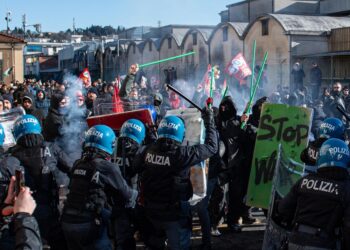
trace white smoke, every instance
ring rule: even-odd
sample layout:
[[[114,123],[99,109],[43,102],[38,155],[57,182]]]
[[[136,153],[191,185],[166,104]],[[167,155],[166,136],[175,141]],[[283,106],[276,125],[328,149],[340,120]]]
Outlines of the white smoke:
[[[61,129],[63,136],[60,140],[63,146],[63,150],[69,155],[72,161],[74,161],[80,158],[82,150],[82,145],[84,137],[84,134],[87,128],[86,119],[86,110],[85,105],[82,107],[78,107],[77,96],[78,92],[82,93],[83,87],[83,83],[81,79],[75,76],[67,73],[64,77],[64,81],[67,85],[65,93],[66,99],[69,103],[67,108],[65,111],[65,121]]]

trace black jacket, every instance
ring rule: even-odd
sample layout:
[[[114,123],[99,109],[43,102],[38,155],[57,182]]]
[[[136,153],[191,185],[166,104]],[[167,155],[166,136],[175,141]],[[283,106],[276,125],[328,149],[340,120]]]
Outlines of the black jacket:
[[[325,96],[324,99],[324,112],[325,112],[327,116],[329,116],[337,118],[341,120],[343,120],[343,116],[339,111],[337,108],[338,104],[343,110],[346,110],[345,103],[343,99],[343,97],[341,93],[332,92],[330,96]]]
[[[42,245],[41,240],[39,229],[36,219],[28,214],[24,213],[19,213],[15,215],[14,220],[15,242],[15,250],[40,250],[42,249]]]
[[[48,115],[44,123],[43,134],[46,141],[50,141],[51,142],[55,141],[56,138],[62,136],[62,132],[60,130],[63,124],[64,120],[63,114],[60,113],[59,108],[59,103],[64,99],[64,95],[61,93],[57,93],[52,95],[51,102],[49,110]]]
[[[160,219],[166,221],[176,220],[178,215],[176,205],[181,201],[188,200],[191,196],[191,186],[189,178],[189,173],[190,167],[203,161],[214,155],[218,149],[218,145],[217,138],[213,122],[207,125],[205,143],[203,144],[191,146],[180,146],[176,144],[161,140],[159,140],[152,144],[142,148],[136,155],[132,165],[140,171],[137,172],[142,172],[142,184],[146,210],[151,212],[150,216],[156,216]]]
[[[241,125],[240,118],[237,114],[237,110],[235,104],[230,96],[225,96],[219,106],[219,113],[217,118],[218,122],[217,126],[220,136],[223,141],[225,145],[226,150],[223,159],[228,169],[230,169],[232,173],[240,164],[243,159],[244,155],[242,152],[245,148],[243,146],[245,142],[245,132],[240,127]],[[225,108],[222,107],[225,106]]]
[[[41,128],[45,119],[45,116],[42,110],[36,108],[35,98],[30,95],[27,96],[31,97],[32,102],[32,106],[28,109],[24,108],[26,113],[32,115],[37,118],[40,123],[41,126]]]
[[[137,192],[130,188],[124,179],[118,167],[114,164],[102,158],[95,155],[85,156],[76,162],[71,172],[71,180],[69,186],[69,193],[65,205],[63,215],[63,221],[79,223],[89,221],[97,215],[104,209],[110,209],[121,196],[127,201],[136,199]]]
[[[346,247],[343,249],[350,249],[348,233],[350,228],[350,180],[346,169],[334,168],[321,168],[317,173],[308,175],[296,182],[286,197],[279,202],[278,211],[284,218],[288,220],[293,219],[294,226],[294,230],[289,240],[293,243],[324,248],[335,248],[335,228],[343,227],[345,233],[344,236]],[[302,233],[297,230],[302,224],[319,230],[320,236]]]

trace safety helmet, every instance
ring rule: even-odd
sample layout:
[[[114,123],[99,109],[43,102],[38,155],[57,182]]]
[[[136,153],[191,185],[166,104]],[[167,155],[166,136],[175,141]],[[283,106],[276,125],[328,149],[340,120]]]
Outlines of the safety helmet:
[[[114,150],[116,137],[114,131],[109,127],[105,125],[96,125],[92,127],[85,133],[85,139],[84,148],[91,147],[99,149],[111,155],[112,155]]]
[[[36,134],[40,135],[42,130],[41,131],[41,126],[37,118],[32,115],[26,114],[27,115],[23,115],[16,120],[13,129],[13,135],[16,141],[20,138],[25,135],[32,134]]]
[[[163,97],[162,94],[158,93],[154,94],[154,101],[156,101],[160,103],[160,105],[163,101]]]
[[[141,144],[145,137],[145,127],[143,123],[139,120],[135,119],[130,119],[126,121],[125,121],[122,126],[120,130],[120,137],[126,137],[131,139],[135,141],[136,143]]]
[[[161,138],[167,138],[172,139],[178,142],[182,143],[185,133],[185,127],[184,123],[182,119],[176,116],[170,115],[172,116],[167,116],[161,120],[161,121],[158,127],[158,137]]]
[[[0,146],[3,146],[5,139],[5,130],[2,124],[0,122]]]
[[[348,145],[343,141],[339,139],[333,138],[326,140],[322,145],[319,152],[319,156],[317,162],[318,169],[326,167],[332,167],[347,168],[350,157]]]
[[[342,139],[344,138],[345,128],[343,123],[340,119],[336,118],[327,118],[321,123],[319,131],[319,137],[322,138],[335,138]]]

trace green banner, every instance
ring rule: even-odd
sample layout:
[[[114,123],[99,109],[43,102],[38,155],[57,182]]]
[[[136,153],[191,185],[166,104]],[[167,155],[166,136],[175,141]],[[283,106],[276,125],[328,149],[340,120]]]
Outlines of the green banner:
[[[250,206],[264,208],[268,209],[271,193],[273,176],[275,172],[278,150],[278,145],[281,144],[285,155],[289,159],[296,162],[301,162],[300,157],[302,150],[306,148],[308,141],[308,135],[311,127],[312,117],[312,109],[291,106],[280,104],[273,104],[265,103],[262,108],[258,132],[253,156],[246,203]],[[292,182],[300,178],[300,174],[295,174],[292,178]],[[290,190],[283,190],[284,194]],[[298,169],[298,173],[303,169]]]

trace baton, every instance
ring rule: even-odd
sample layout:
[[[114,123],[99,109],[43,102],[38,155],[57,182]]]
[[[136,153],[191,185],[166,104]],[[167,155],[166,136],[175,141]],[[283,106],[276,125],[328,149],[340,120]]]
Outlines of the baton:
[[[337,107],[338,111],[345,117],[347,121],[350,121],[350,117],[349,116],[342,107],[338,104]]]
[[[187,97],[178,90],[169,84],[165,85],[171,90],[178,94],[180,96],[188,102],[197,109],[201,112],[202,112],[202,109],[200,107]]]

